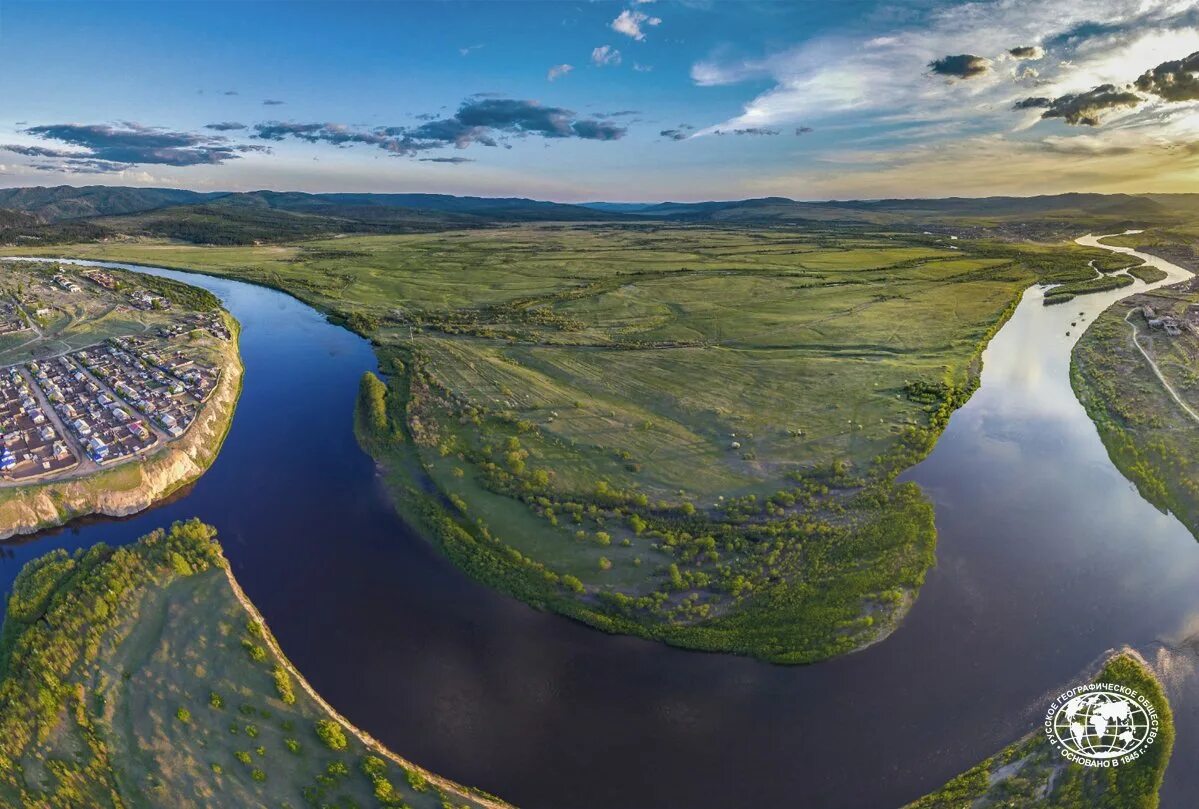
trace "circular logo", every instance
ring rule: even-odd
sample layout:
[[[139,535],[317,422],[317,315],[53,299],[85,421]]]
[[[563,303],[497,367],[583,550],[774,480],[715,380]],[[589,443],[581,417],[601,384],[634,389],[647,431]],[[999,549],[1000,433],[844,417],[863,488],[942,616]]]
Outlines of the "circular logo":
[[[1152,702],[1131,688],[1110,683],[1092,683],[1067,690],[1052,702],[1046,714],[1044,730],[1051,746],[1057,748],[1065,758],[1085,766],[1100,767],[1114,767],[1136,760],[1156,738],[1160,726],[1157,712]]]

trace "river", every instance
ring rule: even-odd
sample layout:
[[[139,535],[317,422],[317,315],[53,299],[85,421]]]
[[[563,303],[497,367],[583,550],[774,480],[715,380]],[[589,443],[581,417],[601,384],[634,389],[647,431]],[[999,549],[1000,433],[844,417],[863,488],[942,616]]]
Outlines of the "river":
[[[1164,672],[1179,722],[1177,744],[1163,793],[1164,807],[1190,807],[1199,793],[1199,773],[1183,764],[1199,757],[1199,695],[1189,654],[1170,651],[1199,624],[1199,546],[1179,522],[1151,508],[1113,466],[1068,382],[1069,349],[1096,313],[1144,284],[1045,308],[1042,289],[1033,286],[985,352],[981,388],[955,415],[930,457],[906,473],[935,500],[939,558],[907,620],[891,638],[856,654],[808,667],[780,667],[742,658],[682,651],[636,639],[607,635],[514,601],[467,579],[397,518],[381,490],[371,461],[355,444],[350,421],[360,375],[376,363],[367,341],[328,323],[313,309],[278,291],[201,275],[129,266],[207,288],[241,321],[245,387],[226,445],[208,474],[172,501],[129,519],[91,521],[4,547],[0,583],[6,589],[23,563],[53,548],[127,542],[172,520],[198,516],[217,526],[235,574],[268,621],[289,657],[339,711],[397,751],[446,776],[494,792],[528,809],[786,806],[875,809],[898,806],[941,784],[1038,724],[1051,695],[1086,676],[1107,651],[1127,643],[1140,649]],[[1151,256],[1141,256],[1178,279],[1190,274]]]

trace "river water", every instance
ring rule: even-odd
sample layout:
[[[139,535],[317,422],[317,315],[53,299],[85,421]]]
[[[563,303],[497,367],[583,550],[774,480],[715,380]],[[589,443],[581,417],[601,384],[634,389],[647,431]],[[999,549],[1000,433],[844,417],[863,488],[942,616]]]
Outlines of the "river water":
[[[286,294],[225,279],[129,266],[208,288],[241,322],[246,385],[226,445],[208,474],[170,502],[128,519],[91,521],[7,546],[0,562],[0,588],[7,588],[23,563],[53,548],[127,542],[172,520],[198,516],[217,527],[236,576],[265,616],[287,654],[322,694],[351,720],[401,753],[446,776],[486,789],[529,809],[786,806],[875,809],[898,806],[937,786],[1037,725],[1051,696],[1087,676],[1108,650],[1129,644],[1142,650],[1165,676],[1178,721],[1178,740],[1162,799],[1165,807],[1191,807],[1199,794],[1199,774],[1187,765],[1199,758],[1199,689],[1186,639],[1199,625],[1199,545],[1176,520],[1149,507],[1114,467],[1068,383],[1069,349],[1096,313],[1144,284],[1047,308],[1035,286],[985,352],[981,388],[954,416],[932,455],[907,473],[936,503],[939,560],[907,620],[889,640],[856,654],[809,667],[780,667],[740,658],[690,652],[598,632],[495,593],[460,574],[396,516],[352,433],[351,417],[360,374],[376,365],[368,344]],[[1154,257],[1142,256],[1177,280],[1189,274]]]

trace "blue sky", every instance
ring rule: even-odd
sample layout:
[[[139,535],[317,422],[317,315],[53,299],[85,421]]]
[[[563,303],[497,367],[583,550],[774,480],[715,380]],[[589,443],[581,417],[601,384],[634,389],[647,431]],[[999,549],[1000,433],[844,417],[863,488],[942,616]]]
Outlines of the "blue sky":
[[[222,189],[413,191],[528,196],[572,201],[736,198],[776,194],[806,199],[1037,193],[1071,190],[1193,190],[1199,156],[1199,89],[1190,55],[1199,51],[1199,14],[1190,0],[1035,0],[872,2],[849,0],[720,3],[712,0],[637,2],[193,2],[81,3],[7,1],[0,9],[5,65],[0,123],[0,184],[111,183]]]

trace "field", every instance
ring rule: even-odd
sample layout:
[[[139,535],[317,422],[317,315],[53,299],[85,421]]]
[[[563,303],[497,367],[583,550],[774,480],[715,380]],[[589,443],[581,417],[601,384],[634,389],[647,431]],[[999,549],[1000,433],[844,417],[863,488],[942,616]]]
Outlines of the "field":
[[[1159,734],[1153,742],[1140,748],[1145,752],[1133,762],[1109,768],[1086,767],[1068,761],[1049,744],[1042,729],[1038,726],[1028,736],[954,779],[939,790],[908,805],[905,809],[999,809],[1004,806],[1025,809],[1153,809],[1158,806],[1158,793],[1172,751],[1174,736],[1173,717],[1163,689],[1145,662],[1132,652],[1122,652],[1110,658],[1092,682],[1127,686],[1150,700],[1157,711],[1160,724]]]
[[[1148,305],[1159,315],[1184,316],[1189,306],[1199,304],[1199,286],[1193,281],[1124,299],[1095,319],[1075,349],[1072,364],[1072,383],[1080,401],[1095,422],[1113,463],[1135,484],[1143,497],[1160,509],[1174,514],[1199,539],[1199,422],[1172,398],[1132,339],[1134,326],[1139,344],[1184,403],[1199,413],[1199,337],[1186,328],[1178,336],[1169,336],[1163,330],[1149,328],[1141,308]]]
[[[423,770],[370,742],[324,704],[289,664],[230,574],[210,528],[191,520],[117,550],[99,546],[70,556],[59,550],[29,563],[15,582],[0,642],[0,802],[10,806],[79,807],[238,807],[366,806],[454,809],[461,807],[507,807],[502,801],[462,788]]]
[[[387,384],[365,382],[359,425],[363,442],[384,464],[399,507],[469,572],[526,600],[604,627],[692,647],[752,654],[780,662],[807,662],[862,647],[889,633],[912,602],[935,555],[932,509],[915,487],[894,485],[894,476],[929,451],[953,411],[976,386],[980,352],[1030,282],[1081,282],[1096,276],[1088,262],[1109,254],[1068,244],[1019,244],[850,228],[719,228],[650,225],[523,226],[408,236],[352,236],[293,244],[227,248],[135,241],[72,246],[39,251],[188,268],[279,287],[321,308],[376,344]]]

